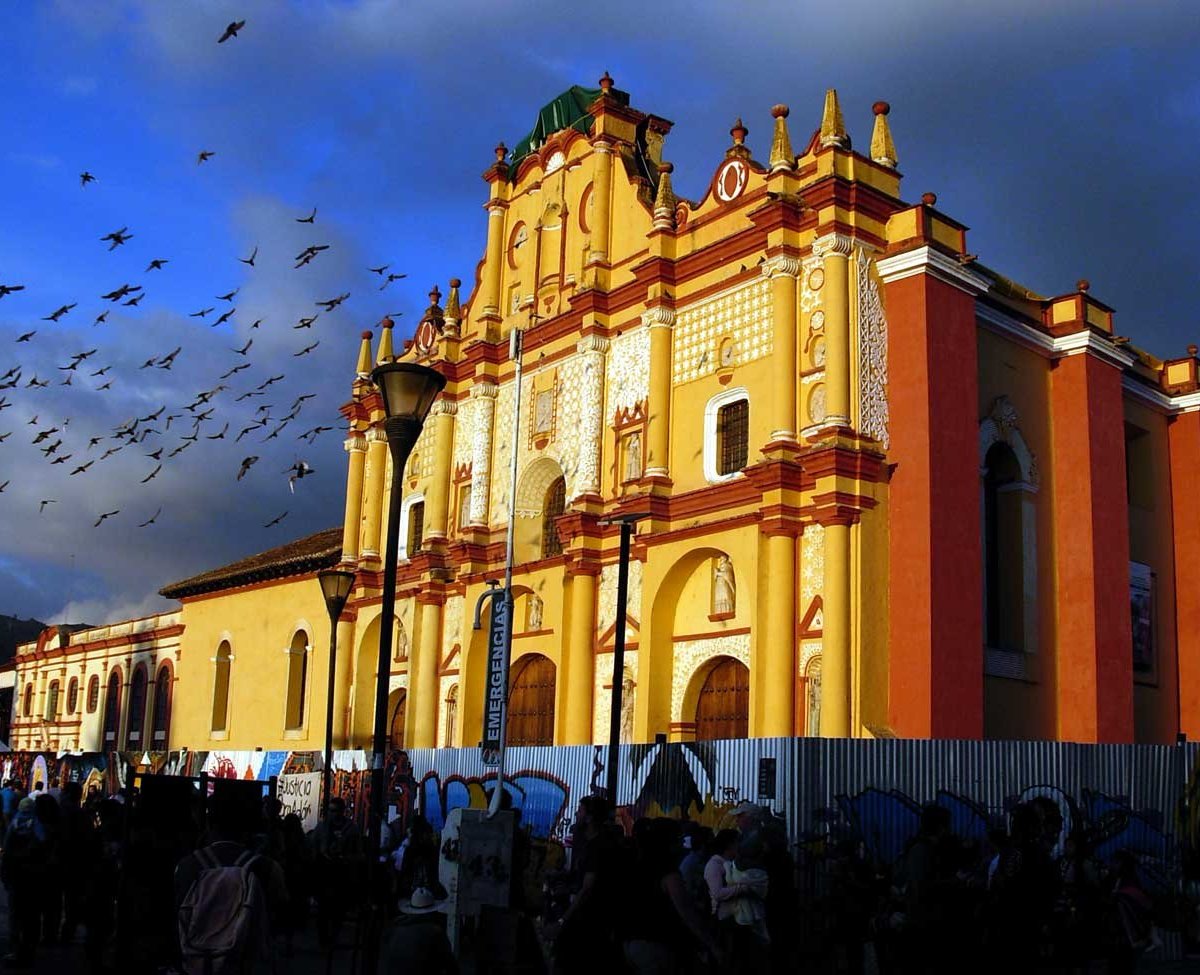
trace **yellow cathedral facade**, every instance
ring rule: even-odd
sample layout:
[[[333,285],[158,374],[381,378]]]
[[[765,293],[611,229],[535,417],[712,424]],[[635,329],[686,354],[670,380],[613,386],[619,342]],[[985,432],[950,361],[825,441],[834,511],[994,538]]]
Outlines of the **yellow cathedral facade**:
[[[481,740],[487,629],[472,627],[476,601],[503,573],[506,524],[515,518],[515,605],[509,725],[510,744],[582,744],[607,740],[612,682],[624,684],[623,739],[635,741],[811,735],[1172,741],[1177,730],[1200,731],[1199,509],[1180,487],[1200,460],[1200,397],[1196,353],[1162,361],[1113,333],[1113,312],[1082,282],[1058,297],[1042,297],[985,267],[968,251],[965,227],[939,210],[933,193],[905,203],[885,102],[876,103],[868,151],[854,150],[835,91],[827,91],[819,128],[795,151],[784,105],[773,107],[765,161],[755,157],[740,118],[700,200],[677,197],[663,149],[672,123],[634,108],[606,74],[596,89],[572,88],[543,108],[532,131],[486,169],[486,246],[465,299],[452,278],[444,302],[435,288],[414,341],[400,345],[388,320],[362,338],[345,415],[348,474],[343,524],[162,589],[182,604],[154,661],[170,661],[170,682],[154,685],[133,717],[115,711],[113,735],[154,740],[153,713],[169,714],[171,748],[318,749],[323,747],[330,629],[315,572],[337,564],[356,569],[355,587],[339,622],[333,699],[335,748],[371,747],[390,461],[381,399],[368,377],[376,363],[414,360],[447,376],[403,473],[395,651],[390,666],[389,727],[397,747],[474,746]],[[137,664],[127,643],[88,650],[86,633],[19,652],[14,747],[50,747],[48,688],[77,651],[110,660],[122,687]],[[640,514],[630,562],[625,672],[613,669],[619,531],[611,517]],[[522,409],[515,421],[511,331],[523,331]]]

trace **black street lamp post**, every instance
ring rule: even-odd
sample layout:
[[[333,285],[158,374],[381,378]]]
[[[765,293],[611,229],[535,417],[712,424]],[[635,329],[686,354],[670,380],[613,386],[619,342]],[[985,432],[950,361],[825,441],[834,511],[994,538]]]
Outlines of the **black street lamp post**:
[[[337,625],[354,583],[355,573],[352,569],[328,568],[319,572],[318,576],[330,620],[330,646],[329,651],[325,746],[323,768],[323,782],[321,806],[321,819],[327,819],[332,785],[332,757],[334,702],[337,644]]]
[[[395,595],[403,470],[432,405],[447,379],[434,369],[411,363],[390,362],[377,366],[371,374],[372,380],[381,392],[385,415],[384,428],[392,460],[381,611],[373,741],[370,831],[369,839],[372,856],[380,856],[385,800],[385,760],[388,738],[387,708],[395,613]]]

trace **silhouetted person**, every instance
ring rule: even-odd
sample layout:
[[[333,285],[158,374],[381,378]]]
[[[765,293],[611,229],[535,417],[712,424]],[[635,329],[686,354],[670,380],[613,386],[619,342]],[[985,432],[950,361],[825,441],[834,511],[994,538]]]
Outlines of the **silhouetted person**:
[[[580,800],[577,808],[572,851],[572,876],[575,887],[574,896],[563,916],[554,945],[555,971],[565,973],[611,972],[619,970],[620,961],[613,923],[618,892],[621,884],[622,858],[619,841],[609,821],[611,807],[603,797],[587,796]]]
[[[62,916],[64,877],[64,865],[61,846],[61,818],[58,802],[50,794],[42,792],[35,798],[35,814],[43,830],[45,847],[44,870],[41,880],[41,937],[44,944],[55,944],[59,939]]]
[[[64,890],[64,915],[60,935],[63,942],[71,942],[75,937],[79,927],[84,921],[87,895],[92,884],[99,855],[94,820],[82,807],[82,788],[79,782],[69,782],[63,787],[60,806],[61,822],[61,853],[64,873],[68,875]]]
[[[359,903],[365,880],[365,864],[361,831],[347,816],[344,798],[335,796],[330,799],[328,816],[319,823],[310,836],[314,860],[314,880],[316,887],[318,934],[323,947],[328,947],[332,942],[348,908]]]
[[[399,975],[410,972],[426,975],[457,975],[459,969],[446,933],[446,919],[443,904],[428,887],[417,887],[410,896],[401,901],[398,915],[384,932],[379,971],[381,975]]]
[[[27,967],[33,964],[40,933],[42,898],[42,877],[46,868],[46,840],[44,828],[36,816],[34,798],[28,797],[21,800],[5,835],[4,851],[0,864],[0,879],[6,888],[9,904],[10,954],[3,959],[8,967]]]

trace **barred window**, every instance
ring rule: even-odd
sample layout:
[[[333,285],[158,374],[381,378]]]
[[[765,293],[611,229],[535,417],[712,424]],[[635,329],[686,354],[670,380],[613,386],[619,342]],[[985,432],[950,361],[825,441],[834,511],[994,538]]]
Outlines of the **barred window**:
[[[552,483],[547,491],[543,511],[542,536],[542,557],[549,557],[556,556],[562,553],[562,545],[555,522],[556,518],[565,512],[565,481],[564,477],[559,477]]]
[[[721,407],[718,412],[717,423],[718,471],[719,475],[727,475],[742,470],[748,463],[749,413],[749,404],[747,400],[740,400]]]
[[[72,678],[68,686],[67,703],[67,712],[71,714],[75,713],[78,703],[78,678]]]
[[[87,713],[94,713],[98,707],[100,690],[100,681],[98,676],[94,675],[89,680],[87,696]]]
[[[408,537],[406,553],[410,558],[421,551],[423,536],[424,502],[420,501],[411,505],[408,514]]]

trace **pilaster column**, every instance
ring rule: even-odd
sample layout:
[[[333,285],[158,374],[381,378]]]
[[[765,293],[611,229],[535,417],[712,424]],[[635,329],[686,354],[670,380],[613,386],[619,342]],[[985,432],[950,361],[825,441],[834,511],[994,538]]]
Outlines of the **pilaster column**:
[[[756,734],[768,737],[790,737],[793,733],[795,694],[796,639],[796,538],[789,530],[773,530],[763,538],[766,561],[764,594],[765,604],[763,638],[756,641],[762,676],[757,686],[763,690],[762,707],[757,710],[759,720]]]
[[[600,476],[603,430],[603,421],[606,357],[610,344],[608,339],[598,334],[585,335],[577,344],[577,349],[583,360],[583,384],[580,423],[581,445],[575,495],[600,495]]]
[[[472,445],[472,484],[469,519],[472,526],[486,527],[488,523],[490,478],[490,466],[492,451],[493,425],[498,388],[494,382],[484,381],[473,384],[470,395],[475,402],[474,438]]]
[[[455,400],[440,397],[433,403],[430,413],[430,421],[433,425],[434,473],[426,493],[426,537],[431,545],[444,542],[447,537],[449,494],[452,475],[454,428],[458,405]]]
[[[443,608],[441,594],[421,592],[417,597],[417,608],[420,616],[418,642],[413,658],[409,684],[406,725],[406,744],[415,748],[435,747],[437,742],[436,732],[439,691],[438,670]]]
[[[593,144],[593,173],[591,237],[587,263],[607,263],[609,246],[611,199],[612,146],[606,141],[598,140]]]
[[[352,431],[344,443],[344,448],[349,455],[342,549],[342,561],[351,562],[357,560],[359,552],[359,542],[363,497],[364,472],[367,449],[367,440],[361,432]]]
[[[762,273],[771,281],[773,339],[772,368],[773,400],[771,444],[796,444],[798,440],[797,431],[797,388],[799,383],[797,284],[800,267],[798,259],[788,254],[769,258],[762,268]]]
[[[813,253],[823,259],[826,350],[825,377],[826,415],[823,425],[827,427],[849,427],[851,414],[850,377],[849,258],[852,248],[852,239],[842,234],[833,233],[817,239],[813,244]]]
[[[659,304],[647,310],[641,317],[642,324],[650,330],[650,359],[647,428],[647,456],[645,476],[664,480],[669,479],[669,448],[672,381],[672,330],[675,319],[675,309]]]
[[[824,575],[823,584],[822,693],[820,719],[820,733],[822,737],[849,737],[852,731],[851,724],[852,679],[851,668],[850,541],[850,518],[832,518],[824,523]]]
[[[359,549],[362,558],[380,558],[381,521],[388,488],[385,477],[388,459],[388,446],[385,431],[379,426],[373,426],[366,433],[365,491],[362,502],[362,531]]]
[[[570,617],[564,656],[566,685],[562,743],[568,745],[591,744],[593,736],[594,674],[595,655],[594,642],[598,575],[597,571],[581,570],[571,576],[569,594]]]
[[[1200,493],[1194,489],[1194,479],[1200,467],[1200,411],[1182,413],[1168,426],[1174,544],[1177,655],[1178,663],[1178,730],[1193,740],[1200,740]]]
[[[487,205],[488,217],[485,267],[483,277],[482,302],[482,315],[487,316],[498,316],[500,312],[500,294],[504,256],[505,213],[508,205],[501,200],[493,199]]]

